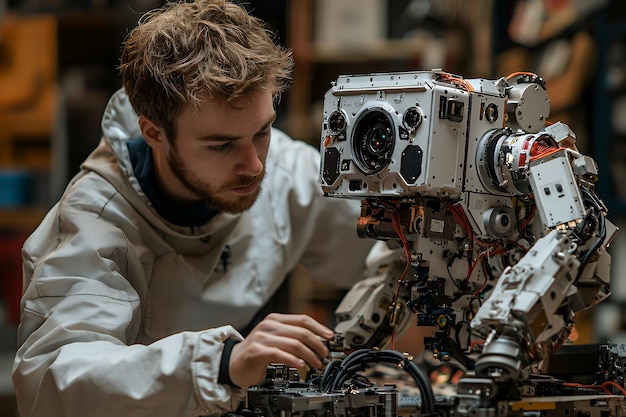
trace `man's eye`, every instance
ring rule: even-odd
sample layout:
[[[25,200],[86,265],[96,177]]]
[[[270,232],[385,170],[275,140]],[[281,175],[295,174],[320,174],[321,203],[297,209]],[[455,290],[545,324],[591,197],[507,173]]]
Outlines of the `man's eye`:
[[[258,133],[257,134],[256,136],[260,138],[264,138],[270,136],[270,132],[271,132],[269,129]]]
[[[210,147],[208,148],[214,151],[221,152],[228,150],[232,144],[230,142],[226,142],[226,143],[219,145],[208,146]]]

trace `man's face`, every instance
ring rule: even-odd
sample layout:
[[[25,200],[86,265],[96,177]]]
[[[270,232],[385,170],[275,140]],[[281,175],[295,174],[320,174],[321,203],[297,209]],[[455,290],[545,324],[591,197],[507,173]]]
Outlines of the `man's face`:
[[[204,201],[207,206],[229,213],[239,213],[250,208],[256,200],[261,190],[261,182],[265,172],[265,162],[270,141],[270,128],[276,116],[271,93],[261,91],[234,103],[236,108],[222,101],[208,99],[202,104],[198,112],[189,107],[182,113],[177,122],[177,136],[163,156],[165,161],[160,177],[168,193],[182,202]]]

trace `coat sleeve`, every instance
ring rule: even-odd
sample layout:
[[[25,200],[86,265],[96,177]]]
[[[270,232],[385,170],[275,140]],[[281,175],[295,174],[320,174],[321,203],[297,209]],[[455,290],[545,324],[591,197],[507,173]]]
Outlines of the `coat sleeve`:
[[[140,327],[141,305],[138,293],[124,276],[141,267],[139,259],[127,245],[124,234],[120,230],[84,211],[67,210],[47,215],[41,227],[27,240],[23,253],[26,289],[22,301],[22,319],[19,331],[19,346],[13,368],[13,377],[20,415],[24,417],[85,416],[196,416],[206,414],[219,414],[236,408],[244,394],[243,390],[218,384],[217,380],[224,339],[241,337],[232,327],[226,326],[203,331],[178,333],[147,345],[135,343]]]

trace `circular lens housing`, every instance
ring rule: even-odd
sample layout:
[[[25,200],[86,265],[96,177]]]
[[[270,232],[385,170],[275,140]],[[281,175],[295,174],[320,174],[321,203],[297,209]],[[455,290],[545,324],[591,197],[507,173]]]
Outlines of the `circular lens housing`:
[[[356,159],[357,166],[367,175],[374,174],[379,172],[390,163],[395,143],[395,138],[392,121],[388,113],[380,109],[372,109],[360,115],[355,124],[353,139],[353,148]]]
[[[403,119],[403,124],[406,129],[411,130],[416,130],[421,124],[423,119],[421,110],[417,107],[414,106],[407,109],[404,114]]]
[[[336,110],[329,115],[328,122],[328,127],[331,133],[331,134],[338,135],[342,133],[346,130],[347,124],[347,120],[346,116],[342,110]]]

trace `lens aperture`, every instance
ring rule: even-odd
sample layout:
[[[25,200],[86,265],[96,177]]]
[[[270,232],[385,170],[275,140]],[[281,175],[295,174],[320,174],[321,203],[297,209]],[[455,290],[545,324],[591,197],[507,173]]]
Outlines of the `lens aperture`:
[[[391,158],[394,147],[394,133],[391,120],[387,113],[381,110],[373,109],[361,115],[356,122],[353,138],[353,145],[355,152],[357,166],[366,174],[373,174],[379,172],[390,163]]]
[[[385,125],[379,123],[373,127],[366,133],[367,137],[366,141],[369,152],[373,155],[377,155],[385,151],[389,141],[391,132]]]

